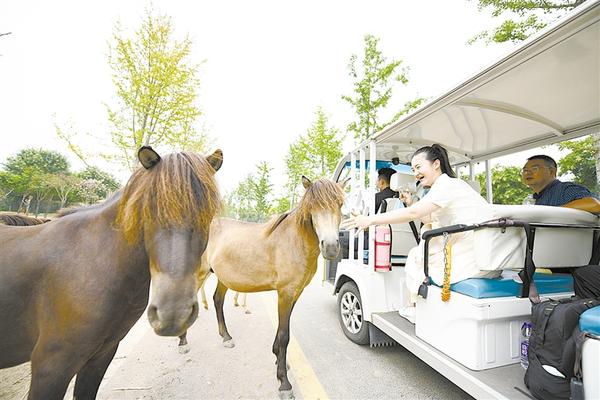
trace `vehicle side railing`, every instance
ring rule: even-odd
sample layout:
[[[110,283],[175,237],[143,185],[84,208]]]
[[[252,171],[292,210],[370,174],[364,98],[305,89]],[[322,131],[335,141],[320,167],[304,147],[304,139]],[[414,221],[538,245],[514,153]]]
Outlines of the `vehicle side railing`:
[[[471,225],[459,224],[433,229],[423,233],[420,238],[424,241],[424,273],[426,278],[419,289],[419,293],[423,298],[427,298],[427,291],[430,284],[428,261],[429,257],[429,243],[432,238],[446,234],[453,234],[463,232],[489,228],[496,229],[503,229],[515,227],[524,229],[526,237],[526,253],[525,262],[522,270],[518,274],[522,282],[522,286],[518,297],[528,297],[532,303],[540,303],[540,298],[534,280],[534,273],[536,268],[533,258],[533,254],[535,234],[537,228],[559,228],[590,229],[594,230],[594,237],[592,255],[589,264],[594,264],[598,263],[600,256],[600,248],[599,244],[600,234],[600,226],[593,226],[578,224],[538,223],[528,222],[506,218],[505,217]]]

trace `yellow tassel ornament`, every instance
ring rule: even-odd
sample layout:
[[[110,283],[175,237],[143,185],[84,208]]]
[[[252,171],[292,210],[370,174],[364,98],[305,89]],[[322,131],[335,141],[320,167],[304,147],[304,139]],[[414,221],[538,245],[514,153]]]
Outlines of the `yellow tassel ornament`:
[[[451,295],[450,286],[451,278],[450,280],[451,270],[452,246],[448,239],[448,233],[444,233],[444,269],[444,273],[442,289],[441,294],[441,301],[445,302],[449,301]]]

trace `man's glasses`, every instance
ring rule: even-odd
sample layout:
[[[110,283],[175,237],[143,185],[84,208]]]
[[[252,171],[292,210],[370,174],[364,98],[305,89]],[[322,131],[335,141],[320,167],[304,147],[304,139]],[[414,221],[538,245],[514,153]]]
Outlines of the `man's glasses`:
[[[550,167],[542,166],[533,166],[531,167],[522,169],[521,172],[523,175],[531,173],[532,174],[539,172],[539,170],[544,168],[548,168]]]

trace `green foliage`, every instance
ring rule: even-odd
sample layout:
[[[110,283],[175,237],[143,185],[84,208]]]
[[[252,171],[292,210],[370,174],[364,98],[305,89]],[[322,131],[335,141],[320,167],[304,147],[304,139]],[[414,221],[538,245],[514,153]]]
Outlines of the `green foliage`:
[[[521,180],[521,167],[513,166],[495,166],[492,170],[493,204],[522,204],[523,200],[532,192]],[[485,173],[481,173],[475,176],[481,187],[481,195],[485,198],[487,195],[485,180],[486,180]]]
[[[519,18],[516,20],[509,18],[503,21],[499,26],[488,31],[484,31],[479,33],[469,40],[470,44],[483,39],[487,43],[499,43],[510,41],[514,43],[522,41],[528,38],[532,34],[545,27],[550,20],[557,18],[576,7],[585,2],[587,0],[574,0],[570,1],[560,0],[553,1],[543,0],[478,0],[478,9],[491,8],[493,17],[500,17],[506,12]],[[540,13],[546,16],[547,17],[541,17]]]
[[[73,203],[82,202],[91,203],[106,197],[108,193],[117,189],[119,185],[115,178],[109,174],[97,168],[89,167],[80,173],[74,174],[69,170],[69,165],[65,157],[57,152],[38,149],[26,149],[7,159],[3,166],[4,170],[0,170],[0,209],[26,212],[33,211],[36,215],[40,212],[52,212]],[[87,190],[92,186],[94,190]]]
[[[8,157],[4,165],[5,170],[16,175],[24,174],[29,169],[29,174],[35,173],[43,173],[54,174],[67,172],[69,168],[69,164],[65,156],[55,151],[51,151],[40,149],[29,148],[22,150],[13,157]]]
[[[271,194],[273,186],[270,181],[270,174],[272,170],[266,162],[261,162],[257,167],[257,176],[252,187],[253,198],[255,202],[255,208],[257,216],[257,220],[264,220],[271,214],[271,205],[268,198]]]
[[[364,36],[364,52],[361,65],[357,67],[357,55],[352,55],[348,66],[349,74],[354,81],[354,92],[352,96],[343,95],[342,99],[348,102],[355,109],[356,120],[350,123],[346,129],[354,133],[355,143],[360,143],[368,139],[388,125],[394,122],[401,116],[419,105],[425,99],[419,98],[406,104],[390,121],[384,122],[379,121],[379,112],[386,107],[391,97],[395,83],[399,82],[404,85],[408,84],[407,68],[401,67],[403,60],[393,60],[388,63],[381,51],[377,49],[379,39],[370,34]]]
[[[289,197],[283,197],[275,199],[275,203],[273,207],[272,212],[274,214],[281,214],[289,211],[292,207],[292,205]]]
[[[237,219],[254,222],[261,222],[266,220],[273,212],[273,208],[270,199],[273,185],[270,181],[270,174],[272,170],[266,162],[261,162],[256,167],[256,172],[248,175],[230,195],[226,196],[226,207],[227,215]]]
[[[308,129],[306,134],[300,137],[293,143],[289,146],[288,153],[285,158],[287,181],[285,187],[289,205],[292,206],[296,203],[299,197],[297,190],[301,180],[302,175],[308,176],[312,178],[331,177],[338,161],[343,156],[342,149],[342,145],[343,137],[338,129],[328,125],[328,118],[323,110],[319,107],[315,114],[316,119]]]
[[[132,170],[137,163],[136,152],[143,144],[158,147],[164,145],[176,149],[185,149],[203,152],[207,139],[205,135],[194,131],[194,122],[201,113],[195,104],[199,82],[197,75],[198,65],[191,64],[188,59],[191,51],[191,40],[187,37],[180,41],[173,39],[173,26],[168,16],[155,16],[148,10],[141,26],[134,34],[134,39],[125,37],[119,24],[115,26],[112,43],[109,50],[109,64],[113,72],[113,81],[119,101],[117,105],[111,107],[107,106],[109,120],[114,128],[110,137],[119,150],[119,156],[114,156]]]
[[[570,150],[570,153],[565,156],[558,161],[559,175],[571,174],[575,175],[573,181],[587,187],[592,191],[597,192],[598,190],[596,167],[596,157],[598,146],[596,138],[592,135],[588,135],[585,139],[581,140],[566,141],[558,144],[559,150]]]
[[[81,183],[81,179],[74,175],[61,173],[48,176],[47,181],[49,188],[54,191],[60,202],[59,209],[66,207],[69,201],[76,201],[77,199],[76,195]]]
[[[78,173],[77,172],[76,176],[83,181],[93,180],[99,183],[95,195],[100,199],[106,198],[109,194],[117,190],[121,186],[115,177],[108,173],[103,171],[96,167],[91,166]]]
[[[14,174],[4,171],[0,171],[0,201],[4,200],[7,197],[14,192],[18,176]]]

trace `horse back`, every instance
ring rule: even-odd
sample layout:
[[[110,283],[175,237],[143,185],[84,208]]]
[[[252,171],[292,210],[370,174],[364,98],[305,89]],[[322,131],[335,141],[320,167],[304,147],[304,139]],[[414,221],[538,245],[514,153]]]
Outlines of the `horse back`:
[[[287,285],[297,286],[304,282],[314,275],[318,253],[318,242],[315,250],[315,243],[307,243],[305,236],[299,233],[291,218],[281,222],[275,231],[270,231],[273,220],[264,224],[251,223],[222,218],[213,221],[206,253],[209,266],[221,281],[230,289],[243,292],[250,292],[270,290],[277,290]]]

